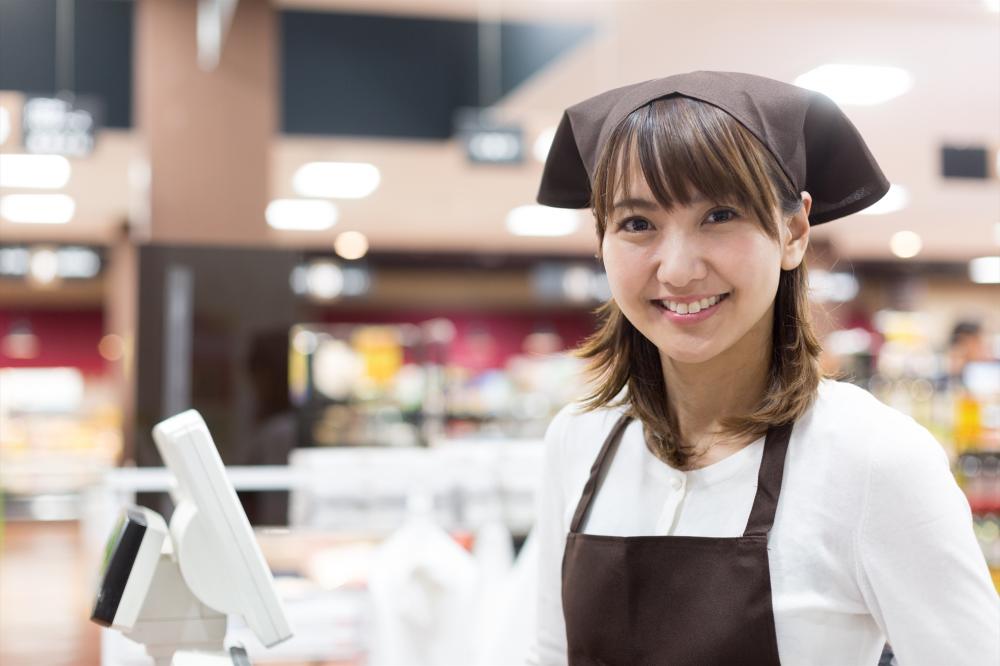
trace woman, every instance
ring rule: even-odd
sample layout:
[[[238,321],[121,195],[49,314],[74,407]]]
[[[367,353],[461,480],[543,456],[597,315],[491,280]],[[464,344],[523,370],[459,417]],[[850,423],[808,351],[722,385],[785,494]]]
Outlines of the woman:
[[[820,347],[810,324],[804,257],[811,227],[861,210],[884,196],[889,184],[852,124],[826,96],[762,77],[726,72],[692,72],[609,91],[567,109],[551,148],[538,198],[545,205],[592,208],[612,298],[603,308],[600,328],[578,352],[591,363],[592,391],[580,405],[569,405],[555,417],[546,435],[546,474],[537,526],[540,556],[539,627],[534,661],[539,664],[824,665],[876,664],[887,638],[901,666],[1000,664],[1000,605],[972,529],[969,506],[950,473],[947,456],[927,430],[858,387],[823,377],[818,364]]]

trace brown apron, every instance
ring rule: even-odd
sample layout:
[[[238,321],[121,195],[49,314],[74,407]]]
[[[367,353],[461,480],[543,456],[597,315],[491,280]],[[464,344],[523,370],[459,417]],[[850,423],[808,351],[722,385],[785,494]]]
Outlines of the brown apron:
[[[585,534],[581,531],[596,492],[602,481],[630,417],[624,415],[613,427],[595,461],[572,520],[562,562],[562,595],[570,665],[627,664],[678,666],[779,666],[779,660],[772,606],[767,540],[777,506],[791,424],[767,430],[756,495],[744,534],[740,537],[646,536],[621,537]]]

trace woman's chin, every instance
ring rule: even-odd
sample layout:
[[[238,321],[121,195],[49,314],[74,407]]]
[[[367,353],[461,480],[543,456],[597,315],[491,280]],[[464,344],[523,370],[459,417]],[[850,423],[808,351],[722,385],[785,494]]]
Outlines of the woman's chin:
[[[677,345],[665,346],[658,346],[662,358],[678,364],[691,365],[696,365],[706,363],[717,357],[720,351],[712,344],[693,347],[686,347]]]

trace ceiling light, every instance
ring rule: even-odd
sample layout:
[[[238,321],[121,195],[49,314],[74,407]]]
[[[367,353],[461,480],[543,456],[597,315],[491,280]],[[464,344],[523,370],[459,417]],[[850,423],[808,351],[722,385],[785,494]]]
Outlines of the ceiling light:
[[[545,163],[555,135],[556,128],[550,127],[541,132],[537,138],[533,146],[533,154],[536,160]]]
[[[0,216],[14,223],[63,224],[71,220],[75,211],[75,202],[70,196],[63,194],[10,194],[0,197]]]
[[[319,299],[333,299],[340,295],[344,286],[344,276],[340,267],[332,262],[315,262],[308,267],[306,276],[307,294]]]
[[[0,106],[0,145],[4,144],[9,136],[11,128],[10,113],[6,107]]]
[[[23,247],[9,247],[5,248],[0,248],[0,275],[20,277],[26,275],[28,272],[30,260],[30,253],[28,249]]]
[[[267,207],[265,215],[267,222],[272,228],[280,230],[319,231],[331,228],[337,222],[338,214],[336,206],[329,201],[304,199],[278,199],[270,202]]]
[[[907,92],[912,86],[912,77],[908,71],[898,67],[842,64],[826,64],[804,73],[794,80],[796,85],[823,93],[839,104],[848,105],[871,105],[883,103]]]
[[[922,241],[919,235],[911,231],[899,231],[892,235],[890,242],[890,248],[894,255],[900,258],[911,258],[917,255],[922,249]]]
[[[32,251],[29,267],[29,274],[32,280],[41,285],[48,285],[54,282],[58,276],[59,263],[58,256],[54,250],[45,248]]]
[[[877,215],[890,213],[898,211],[906,207],[909,201],[909,195],[908,191],[905,187],[894,184],[892,184],[886,194],[874,204],[862,210],[857,214],[866,215]]]
[[[306,197],[317,197],[354,199],[368,197],[380,184],[380,172],[375,166],[369,163],[341,162],[310,162],[298,168],[293,177],[293,188],[298,195]]]
[[[969,263],[969,272],[970,278],[973,282],[981,284],[996,284],[1000,283],[1000,256],[987,256],[972,259]]]
[[[64,187],[69,180],[71,173],[71,164],[65,157],[58,155],[12,154],[0,154],[0,187],[19,188],[58,189]]]
[[[93,250],[83,247],[64,247],[57,250],[58,270],[58,276],[64,278],[78,278],[85,279],[95,277],[100,271],[101,264],[99,255]]]
[[[575,232],[579,226],[580,218],[578,211],[535,205],[524,205],[516,208],[509,212],[506,219],[506,227],[511,234],[522,236],[536,236],[553,237],[569,235]]]
[[[982,0],[985,7],[988,11],[996,12],[1000,12],[1000,0]]]
[[[573,266],[566,269],[563,275],[562,284],[563,292],[568,299],[575,302],[583,302],[591,299],[591,284],[593,274],[589,267],[579,266]]]
[[[356,260],[365,256],[369,249],[369,242],[365,235],[357,231],[346,231],[338,235],[334,243],[334,249],[339,256],[347,260]]]

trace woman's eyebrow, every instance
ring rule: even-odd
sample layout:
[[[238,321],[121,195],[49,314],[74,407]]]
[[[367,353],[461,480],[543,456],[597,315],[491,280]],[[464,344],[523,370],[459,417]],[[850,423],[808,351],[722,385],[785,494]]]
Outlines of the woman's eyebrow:
[[[658,204],[647,199],[637,198],[629,198],[627,199],[619,200],[612,205],[612,210],[621,208],[636,209],[644,209],[648,210],[657,208]]]
[[[636,209],[644,209],[648,210],[655,209],[660,207],[658,203],[642,198],[628,198],[615,202],[612,206],[612,210],[621,208]],[[694,196],[689,204],[694,205],[704,203],[708,200],[700,194]]]

